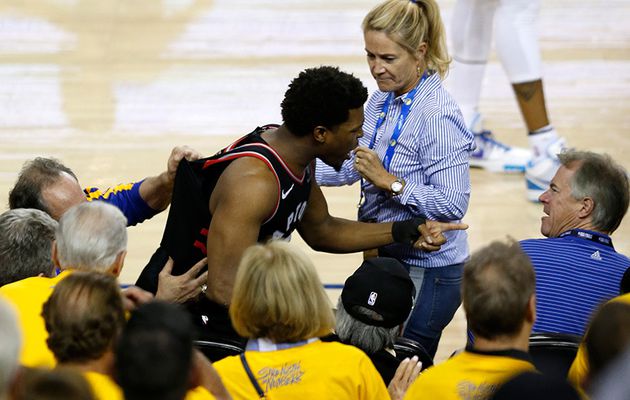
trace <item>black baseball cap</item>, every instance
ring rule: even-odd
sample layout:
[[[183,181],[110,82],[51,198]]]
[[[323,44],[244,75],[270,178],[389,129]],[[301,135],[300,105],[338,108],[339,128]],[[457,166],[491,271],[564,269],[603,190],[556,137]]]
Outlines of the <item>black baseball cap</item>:
[[[396,259],[384,257],[376,257],[365,260],[361,265],[346,281],[341,294],[341,301],[347,313],[357,320],[369,325],[392,328],[405,322],[413,306],[415,294],[415,287],[405,267]],[[371,317],[357,311],[354,306],[361,306],[371,310],[380,315],[382,319]]]

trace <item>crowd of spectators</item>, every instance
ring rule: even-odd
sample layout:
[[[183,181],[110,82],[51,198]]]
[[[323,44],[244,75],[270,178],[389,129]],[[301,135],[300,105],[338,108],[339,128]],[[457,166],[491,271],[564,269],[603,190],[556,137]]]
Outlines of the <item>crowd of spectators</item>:
[[[630,259],[615,250],[611,237],[628,211],[630,192],[626,170],[608,156],[588,151],[566,150],[557,155],[559,167],[542,196],[541,239],[494,241],[469,255],[464,223],[471,188],[467,169],[473,140],[455,103],[440,85],[448,63],[439,8],[433,0],[387,0],[368,14],[363,24],[368,62],[379,87],[363,111],[368,92],[359,79],[332,66],[307,69],[292,81],[282,104],[283,125],[264,125],[208,159],[189,147],[174,147],[165,171],[143,180],[107,189],[81,188],[76,173],[56,159],[39,157],[25,163],[9,196],[10,209],[0,215],[0,399],[170,400],[271,398],[398,399],[584,398],[605,399],[628,398],[627,382],[621,377],[630,367]],[[314,249],[335,252],[366,251],[364,261],[346,281],[335,310],[310,259],[286,240],[296,229]],[[139,278],[143,288],[118,282],[127,254],[127,226],[138,224],[166,209],[172,203],[162,243]],[[542,374],[529,351],[531,334],[568,334],[581,343],[566,380]],[[338,185],[361,180],[360,222],[332,217],[317,182]],[[432,366],[441,333],[462,300],[470,335],[460,352]],[[201,351],[200,337],[236,344],[231,355],[210,361]],[[393,157],[400,133],[401,150],[406,157]]]

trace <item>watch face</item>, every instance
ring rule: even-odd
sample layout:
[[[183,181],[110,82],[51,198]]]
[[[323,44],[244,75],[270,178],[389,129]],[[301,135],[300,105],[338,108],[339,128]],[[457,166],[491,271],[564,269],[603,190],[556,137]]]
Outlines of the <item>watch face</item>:
[[[400,181],[396,181],[391,184],[391,190],[394,194],[398,194],[402,191],[403,185]]]

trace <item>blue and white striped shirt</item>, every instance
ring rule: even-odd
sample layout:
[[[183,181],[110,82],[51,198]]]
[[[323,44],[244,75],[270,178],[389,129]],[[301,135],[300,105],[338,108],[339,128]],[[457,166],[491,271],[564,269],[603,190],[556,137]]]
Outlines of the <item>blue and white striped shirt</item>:
[[[594,310],[602,303],[618,295],[620,291],[620,283],[624,273],[630,266],[630,259],[614,250],[611,241],[609,245],[576,236],[565,236],[556,238],[523,240],[519,243],[532,262],[536,275],[537,316],[532,332],[553,332],[583,335],[588,322]],[[597,235],[610,239],[606,235],[584,230],[574,231]]]
[[[434,73],[421,81],[402,129],[389,169],[390,173],[405,180],[406,184],[401,195],[393,197],[379,195],[379,190],[367,182],[365,204],[361,210],[360,219],[381,222],[404,220],[419,216],[434,220],[459,222],[467,211],[471,189],[469,173],[469,154],[473,147],[473,135],[466,127],[458,106],[443,87],[439,75]],[[414,249],[408,245],[396,244],[386,246],[386,252],[406,264],[423,267],[441,267],[466,261],[468,254],[467,236],[465,231],[445,232],[447,243],[437,252],[428,253]],[[350,185],[360,180],[360,176],[354,168],[354,157],[344,163],[339,173],[318,159],[315,177],[321,186],[333,186]],[[400,113],[405,95],[400,95],[392,101],[384,121],[378,129],[373,150],[383,159]],[[365,107],[364,135],[359,141],[362,146],[369,146],[380,113],[386,100],[390,93],[376,90]]]

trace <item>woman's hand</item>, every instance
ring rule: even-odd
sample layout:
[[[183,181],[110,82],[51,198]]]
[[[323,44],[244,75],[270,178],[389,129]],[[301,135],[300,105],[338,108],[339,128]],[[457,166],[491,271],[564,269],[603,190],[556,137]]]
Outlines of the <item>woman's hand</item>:
[[[364,146],[359,146],[354,151],[355,156],[354,167],[361,176],[377,187],[390,193],[392,183],[398,179],[397,177],[387,172],[383,166],[382,162],[376,152]]]

